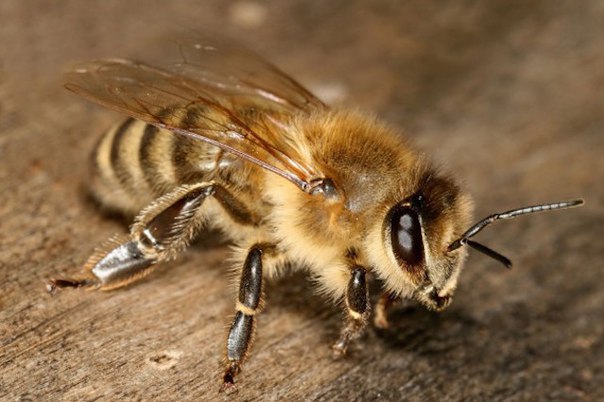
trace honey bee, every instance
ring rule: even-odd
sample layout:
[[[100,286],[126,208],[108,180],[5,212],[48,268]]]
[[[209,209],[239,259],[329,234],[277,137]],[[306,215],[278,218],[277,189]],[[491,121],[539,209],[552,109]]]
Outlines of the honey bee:
[[[375,306],[374,323],[379,327],[388,327],[387,308],[400,299],[414,299],[433,311],[449,306],[469,246],[511,267],[509,259],[470,238],[493,222],[531,213],[582,205],[581,199],[521,208],[489,216],[470,227],[472,202],[451,176],[437,169],[394,128],[368,114],[329,107],[290,77],[252,52],[230,45],[219,44],[191,35],[176,40],[181,60],[160,67],[126,59],[97,60],[78,66],[66,76],[66,88],[90,100],[130,116],[101,137],[92,155],[91,192],[106,207],[136,216],[128,236],[116,236],[95,251],[75,278],[49,280],[48,291],[69,287],[106,290],[119,288],[145,276],[157,265],[177,257],[205,227],[220,228],[237,247],[234,253],[235,268],[240,279],[234,318],[228,334],[222,390],[235,391],[235,379],[249,353],[257,319],[263,305],[263,286],[266,279],[296,268],[305,268],[325,292],[342,304],[347,318],[333,349],[338,356],[345,353],[350,342],[361,335],[371,318],[368,283],[372,276],[383,284],[383,293]]]

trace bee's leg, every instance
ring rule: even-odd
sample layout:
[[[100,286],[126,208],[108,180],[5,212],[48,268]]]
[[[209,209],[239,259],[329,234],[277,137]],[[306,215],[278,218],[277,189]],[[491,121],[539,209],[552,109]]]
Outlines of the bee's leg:
[[[228,335],[226,349],[226,368],[223,378],[222,390],[228,393],[236,391],[234,378],[240,371],[243,363],[247,356],[254,337],[256,319],[256,315],[262,307],[263,254],[274,252],[275,246],[263,243],[254,245],[250,248],[241,272],[238,297],[235,308],[236,312]]]
[[[53,279],[48,282],[47,289],[52,293],[56,288],[73,287],[82,287],[106,290],[123,286],[148,274],[156,263],[172,259],[186,247],[200,227],[203,217],[198,212],[205,199],[212,195],[219,196],[227,191],[213,183],[200,183],[192,185],[184,185],[154,201],[137,216],[128,237],[121,239],[115,238],[99,249],[90,257],[84,267],[82,278],[66,279]]]
[[[401,299],[393,295],[389,292],[384,292],[381,296],[379,300],[376,304],[374,316],[374,326],[383,329],[387,329],[389,325],[387,314],[388,314],[388,309],[394,304]]]
[[[366,270],[362,267],[358,266],[354,266],[351,271],[351,276],[347,288],[345,298],[347,310],[347,316],[346,323],[341,332],[339,339],[332,347],[335,356],[340,356],[345,354],[350,341],[359,337],[362,333],[366,326],[370,312],[370,308],[368,300],[368,290],[366,278]]]

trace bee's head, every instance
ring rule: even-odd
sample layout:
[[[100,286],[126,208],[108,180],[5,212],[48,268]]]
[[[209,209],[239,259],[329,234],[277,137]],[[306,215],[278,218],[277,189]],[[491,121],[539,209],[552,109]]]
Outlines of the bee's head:
[[[381,227],[381,263],[375,263],[378,276],[382,279],[390,292],[405,297],[412,297],[432,310],[442,310],[450,304],[466,253],[465,244],[499,261],[509,268],[511,264],[510,260],[491,249],[470,239],[487,225],[499,219],[507,219],[524,214],[576,206],[582,204],[583,200],[577,200],[530,206],[488,216],[468,229],[471,215],[471,203],[468,196],[460,190],[452,180],[432,171],[421,176],[414,188],[414,192],[391,204]]]
[[[448,246],[466,228],[470,218],[471,206],[468,196],[461,192],[452,180],[432,172],[424,175],[418,182],[414,192],[395,203],[386,214],[382,228],[382,234],[390,269],[383,269],[386,283],[390,290],[408,297],[411,296],[431,309],[440,310],[448,306],[455,288],[465,254],[462,250],[449,251]]]

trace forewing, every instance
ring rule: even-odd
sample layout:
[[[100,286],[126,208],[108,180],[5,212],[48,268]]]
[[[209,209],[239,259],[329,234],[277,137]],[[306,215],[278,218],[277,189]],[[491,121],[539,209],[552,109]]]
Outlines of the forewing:
[[[285,73],[255,53],[235,43],[224,39],[210,38],[198,32],[191,30],[177,33],[167,39],[178,52],[166,65],[167,70],[193,78],[219,90],[248,97],[248,101],[255,103],[258,107],[290,112],[303,110],[308,112],[315,108],[325,107],[325,104]]]
[[[252,77],[261,77],[257,73],[247,76],[223,75],[209,67],[181,62],[166,68],[159,68],[131,60],[114,59],[94,61],[79,66],[66,75],[66,87],[74,92],[103,105],[162,128],[210,143],[286,178],[293,182],[305,191],[309,191],[311,182],[318,174],[312,167],[304,165],[282,130],[277,129],[280,124],[296,112],[309,112],[314,107],[323,107],[314,101],[299,104],[300,100],[287,100],[296,92],[286,95],[283,91],[272,92],[264,85],[266,78],[255,81]],[[241,112],[250,109],[263,112],[253,130],[242,118]],[[307,92],[299,92],[300,99],[305,99]],[[189,43],[184,49],[195,48],[195,44]],[[186,118],[193,112],[195,119]],[[188,52],[181,50],[185,56]]]

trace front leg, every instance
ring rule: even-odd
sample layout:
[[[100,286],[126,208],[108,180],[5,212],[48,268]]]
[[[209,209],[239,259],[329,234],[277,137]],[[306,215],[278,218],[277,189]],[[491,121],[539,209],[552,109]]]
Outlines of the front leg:
[[[241,371],[241,366],[248,355],[254,336],[256,321],[256,315],[262,307],[263,267],[263,256],[267,253],[274,252],[275,246],[263,243],[254,245],[250,248],[241,273],[238,297],[235,308],[236,312],[227,338],[226,357],[226,368],[223,378],[222,390],[228,393],[236,391],[235,382],[235,377]]]
[[[347,312],[347,316],[346,323],[337,342],[332,346],[335,356],[340,356],[345,354],[350,341],[358,338],[366,327],[370,311],[368,299],[368,290],[366,276],[366,270],[360,266],[354,266],[351,270],[351,276],[346,291],[345,297]]]
[[[400,298],[396,296],[389,292],[384,292],[381,296],[379,300],[376,305],[374,319],[374,323],[375,327],[382,329],[386,329],[389,327],[388,316],[388,310],[396,303],[400,302]]]

